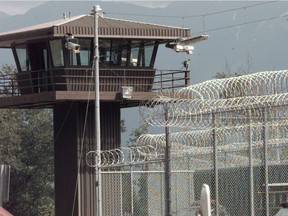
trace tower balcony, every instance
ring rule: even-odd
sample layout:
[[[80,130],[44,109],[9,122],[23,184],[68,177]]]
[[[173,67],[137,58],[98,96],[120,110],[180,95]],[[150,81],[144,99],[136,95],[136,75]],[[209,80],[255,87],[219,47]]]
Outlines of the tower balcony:
[[[48,70],[26,71],[10,75],[2,75],[0,81],[0,102],[2,108],[22,105],[30,107],[31,102],[41,105],[46,102],[51,105],[64,100],[76,100],[83,101],[88,99],[94,101],[95,81],[94,83],[95,75],[93,69],[77,68],[65,68],[67,67]],[[189,71],[183,70],[158,70],[149,68],[145,69],[141,68],[123,69],[112,68],[106,69],[103,68],[99,70],[99,80],[100,100],[105,101],[119,101],[126,106],[137,106],[141,100],[146,100],[152,97],[158,92],[174,91],[189,84]],[[126,86],[133,87],[133,97],[130,99],[124,99],[122,96],[122,87]]]

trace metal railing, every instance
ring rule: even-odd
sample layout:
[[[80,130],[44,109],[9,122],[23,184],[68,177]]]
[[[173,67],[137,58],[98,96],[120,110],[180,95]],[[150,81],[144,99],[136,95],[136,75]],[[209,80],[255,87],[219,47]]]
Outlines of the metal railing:
[[[0,97],[11,96],[19,95],[19,91],[17,82],[14,75],[9,75],[10,74],[6,75],[1,75],[0,78]]]
[[[0,78],[0,96],[13,96],[22,94],[30,94],[48,91],[94,91],[94,78],[93,71],[90,69],[61,68],[63,69],[55,69],[47,71],[40,70],[38,71],[30,71],[14,74],[16,75],[2,75]],[[121,92],[121,86],[133,86],[135,92],[148,92],[155,91],[159,92],[172,91],[187,86],[189,83],[189,71],[171,70],[138,69],[137,69],[100,69],[100,91],[107,92]]]
[[[160,70],[156,72],[154,82],[153,90],[159,92],[170,91],[174,92],[174,91],[187,86],[190,84],[190,75],[189,77],[190,71],[183,70],[185,71],[179,70]]]

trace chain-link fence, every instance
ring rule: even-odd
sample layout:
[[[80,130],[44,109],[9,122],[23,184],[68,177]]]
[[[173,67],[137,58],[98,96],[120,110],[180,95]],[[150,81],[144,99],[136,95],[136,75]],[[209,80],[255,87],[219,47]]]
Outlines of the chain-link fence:
[[[287,157],[288,145],[285,138],[281,138],[273,137],[273,139],[261,140],[255,134],[260,133],[264,137],[263,130],[269,135],[270,127],[265,128],[260,125],[259,127],[249,128],[244,128],[245,134],[242,130],[237,132],[249,138],[249,130],[253,130],[254,140],[241,143],[236,142],[240,140],[233,140],[228,134],[225,138],[226,142],[220,139],[216,142],[218,146],[213,145],[205,147],[211,150],[201,153],[183,155],[183,152],[180,157],[174,156],[171,161],[171,174],[170,178],[171,184],[171,211],[173,215],[195,215],[199,207],[200,193],[203,184],[209,184],[211,191],[212,206],[214,211],[214,215],[223,215],[243,216],[255,215],[259,216],[274,215],[280,209],[280,204],[286,201],[288,193],[287,189],[288,185],[288,164]],[[102,193],[104,215],[122,215],[126,216],[137,215],[150,216],[165,215],[165,183],[164,162],[155,162],[151,164],[126,166],[111,170],[103,171],[102,175],[103,195]],[[281,125],[278,129],[280,137],[282,133],[287,133],[288,127]],[[234,130],[230,130],[232,134],[239,136]],[[225,146],[230,144],[232,148],[225,148]],[[210,134],[214,137],[217,132]],[[232,141],[228,144],[227,140]]]
[[[103,192],[102,196],[103,200],[103,215],[121,215],[126,216],[147,215],[165,215],[164,193],[165,189],[164,179],[165,179],[163,171],[134,171],[110,171],[102,173],[103,185],[104,191],[113,191],[113,195]],[[171,179],[172,184],[171,191],[171,201],[173,215],[177,215],[177,212],[188,210],[192,207],[194,203],[193,174],[186,171],[184,172],[178,171],[176,172],[172,172]],[[117,184],[112,184],[115,183],[108,180],[112,178],[118,180]]]
[[[143,106],[141,112],[143,119],[151,125],[166,128],[166,133],[157,135],[147,134],[140,137],[134,147],[102,152],[103,182],[103,203],[104,215],[110,216],[118,215],[156,216],[166,215],[167,201],[171,208],[171,214],[180,216],[195,215],[199,207],[200,192],[203,184],[209,184],[211,191],[212,215],[255,216],[265,216],[274,215],[280,210],[280,204],[287,201],[288,191],[288,102],[288,71],[273,71],[238,77],[208,81],[201,84],[188,87],[170,95],[160,95]],[[168,174],[165,167],[169,161],[170,170]],[[172,149],[167,156],[167,148]],[[167,187],[170,194],[167,200]]]

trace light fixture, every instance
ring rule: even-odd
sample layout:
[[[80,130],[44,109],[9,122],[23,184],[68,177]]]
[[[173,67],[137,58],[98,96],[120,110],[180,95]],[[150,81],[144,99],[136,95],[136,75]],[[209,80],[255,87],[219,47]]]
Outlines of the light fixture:
[[[193,54],[194,48],[194,46],[190,45],[186,45],[177,44],[173,45],[173,47],[174,51],[179,52],[186,52],[188,54]]]
[[[133,96],[133,90],[134,90],[132,86],[122,86],[122,98],[125,99],[131,99]]]
[[[193,38],[189,37],[190,38],[179,38],[174,42],[170,43],[172,42],[167,43],[166,46],[168,48],[170,48],[177,52],[185,52],[188,54],[192,54],[194,50],[194,46],[191,44],[194,44],[208,39],[208,35],[206,34],[204,34]]]

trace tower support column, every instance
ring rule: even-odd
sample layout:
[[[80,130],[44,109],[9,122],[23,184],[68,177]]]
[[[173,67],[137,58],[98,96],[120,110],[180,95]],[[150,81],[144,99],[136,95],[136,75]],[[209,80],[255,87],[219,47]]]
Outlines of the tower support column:
[[[95,150],[95,126],[94,117],[95,113],[93,104],[89,105],[87,113],[87,104],[82,102],[68,102],[66,103],[56,104],[53,109],[54,119],[54,146],[55,180],[55,208],[56,216],[70,215],[75,216],[96,216],[95,177],[95,169],[90,167],[86,163],[86,154],[90,151]],[[113,102],[101,103],[101,144],[102,149],[109,149],[119,147],[120,143],[120,133],[121,129],[120,118],[120,107],[119,103]]]

